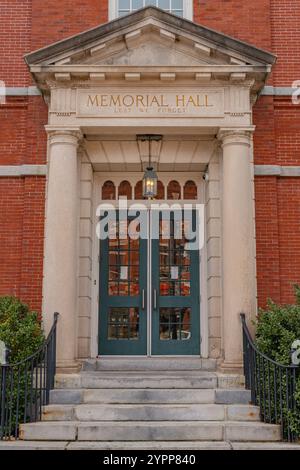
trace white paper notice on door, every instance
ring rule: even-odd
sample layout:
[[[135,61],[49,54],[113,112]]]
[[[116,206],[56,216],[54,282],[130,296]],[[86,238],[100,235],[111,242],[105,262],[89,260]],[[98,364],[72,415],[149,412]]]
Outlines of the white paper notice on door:
[[[121,266],[120,269],[120,279],[123,280],[128,280],[128,266]]]
[[[174,280],[178,280],[179,276],[179,270],[177,266],[171,266],[171,279]]]

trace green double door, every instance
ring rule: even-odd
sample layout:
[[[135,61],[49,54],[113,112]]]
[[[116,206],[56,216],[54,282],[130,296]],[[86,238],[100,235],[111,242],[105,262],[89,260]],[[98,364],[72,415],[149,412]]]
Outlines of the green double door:
[[[128,226],[133,223],[133,219],[121,220],[118,211],[113,224],[113,236],[100,241],[100,285],[99,308],[99,355],[200,355],[200,316],[199,251],[186,235],[187,224],[196,226],[196,212],[192,210],[188,221],[171,212],[147,210],[142,218],[144,238],[128,235]]]

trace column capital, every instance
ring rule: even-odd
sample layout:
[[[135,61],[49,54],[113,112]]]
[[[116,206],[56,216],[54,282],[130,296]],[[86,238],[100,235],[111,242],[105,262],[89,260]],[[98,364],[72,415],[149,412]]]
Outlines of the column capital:
[[[232,145],[236,144],[243,145],[250,145],[255,128],[255,126],[244,128],[220,128],[217,137],[223,147],[226,145]]]
[[[55,144],[69,144],[78,146],[83,136],[82,132],[80,128],[62,128],[49,126],[45,126],[45,129],[48,135],[48,138],[50,145]]]

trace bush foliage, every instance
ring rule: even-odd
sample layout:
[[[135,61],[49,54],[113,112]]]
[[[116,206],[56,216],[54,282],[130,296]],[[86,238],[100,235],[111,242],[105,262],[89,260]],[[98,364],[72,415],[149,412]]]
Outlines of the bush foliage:
[[[278,305],[271,301],[269,301],[266,309],[260,310],[256,324],[256,344],[259,350],[275,361],[284,365],[291,365],[291,351],[293,342],[300,339],[300,287],[295,285],[295,291],[296,303],[293,305]],[[295,435],[300,437],[300,369],[297,375],[297,378],[295,398],[296,408],[295,412],[284,409],[284,415],[288,419],[291,428]],[[285,385],[286,378],[284,373],[282,379]],[[286,387],[284,384],[282,392],[284,396]]]
[[[34,411],[41,398],[37,391],[29,392],[34,385],[34,381],[36,377],[35,371],[37,366],[37,362],[30,362],[31,366],[28,370],[28,362],[22,362],[24,360],[38,351],[44,342],[44,336],[37,313],[31,312],[27,306],[19,300],[13,297],[0,297],[0,340],[4,341],[7,347],[10,351],[8,362],[14,366],[7,368],[0,368],[0,439],[16,438],[18,434],[19,423],[28,421],[29,417],[34,415]]]
[[[15,363],[24,359],[37,351],[44,341],[44,335],[41,327],[41,323],[38,318],[38,314],[29,310],[28,306],[23,303],[19,300],[13,297],[0,297],[0,340],[2,340],[10,350],[9,362]]]

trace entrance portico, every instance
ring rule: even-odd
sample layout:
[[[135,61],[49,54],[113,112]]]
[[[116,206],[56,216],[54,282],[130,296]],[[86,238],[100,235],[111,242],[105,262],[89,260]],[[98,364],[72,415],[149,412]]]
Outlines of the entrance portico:
[[[198,283],[201,305],[197,307],[201,326],[201,357],[215,357],[224,370],[236,370],[242,366],[240,315],[241,310],[250,318],[256,314],[255,245],[252,143],[252,106],[270,71],[275,59],[271,54],[156,9],[150,7],[28,55],[26,59],[35,80],[49,102],[48,142],[48,184],[46,213],[43,308],[45,327],[49,330],[54,310],[61,313],[58,341],[58,366],[66,370],[74,370],[79,359],[97,355],[99,317],[103,301],[103,282],[95,232],[97,206],[105,172],[109,173],[107,180],[114,182],[123,173],[122,181],[130,181],[134,172],[142,172],[143,166],[135,136],[142,133],[158,133],[163,135],[163,147],[156,167],[162,178],[172,172],[172,179],[187,182],[183,173],[189,173],[189,179],[196,180],[200,198],[205,205],[205,249],[200,257],[203,268],[199,275],[203,282]],[[205,171],[209,180],[202,180]]]

